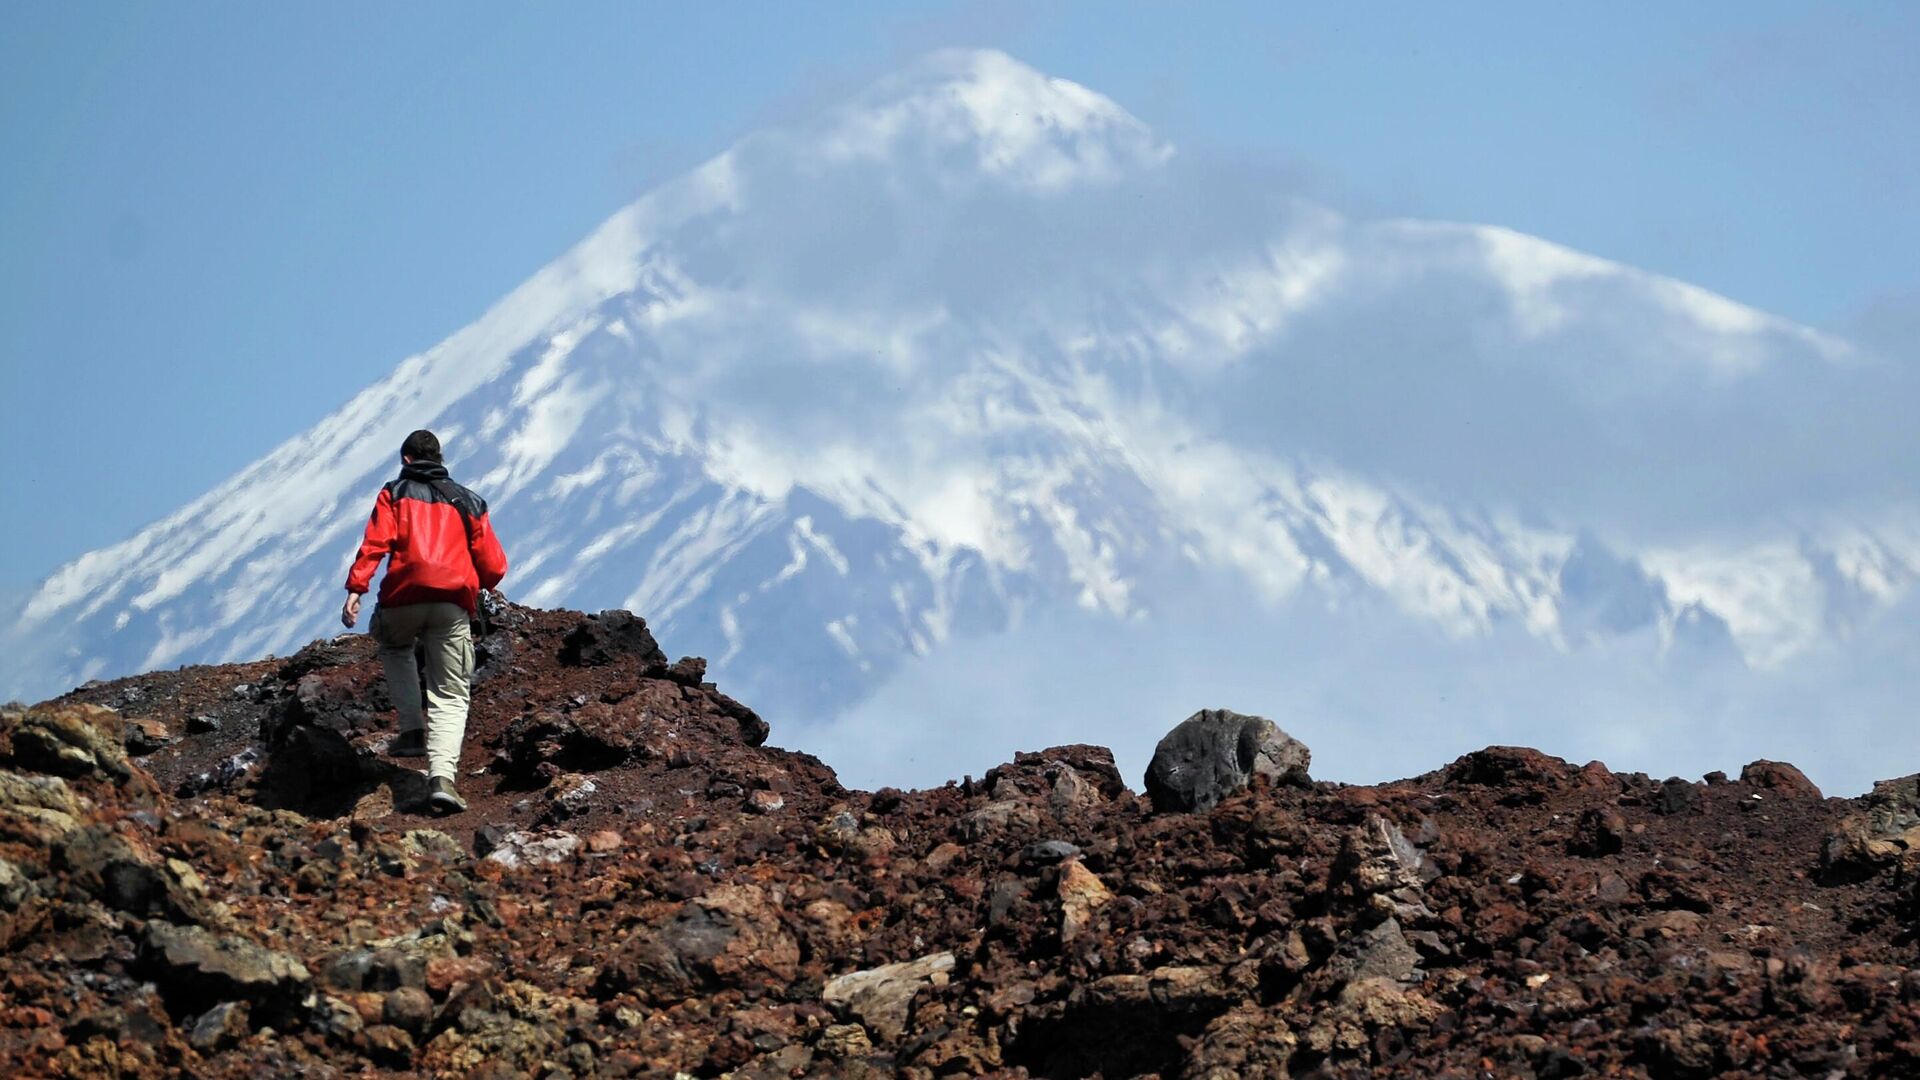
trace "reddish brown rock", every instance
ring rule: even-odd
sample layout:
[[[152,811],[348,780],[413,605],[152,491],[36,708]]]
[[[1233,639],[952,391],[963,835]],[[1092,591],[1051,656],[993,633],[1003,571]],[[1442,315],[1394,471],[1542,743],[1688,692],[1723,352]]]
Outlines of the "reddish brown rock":
[[[437,956],[428,960],[425,967],[425,988],[435,996],[443,998],[456,987],[462,984],[477,982],[489,976],[494,968],[492,962],[482,957],[472,956]]]
[[[1786,798],[1821,799],[1823,794],[1797,767],[1787,763],[1764,760],[1757,760],[1745,766],[1740,774],[1740,782]]]
[[[361,634],[315,643],[288,660],[171,671],[89,686],[49,708],[0,710],[0,1065],[27,1076],[489,1075],[984,1076],[1885,1076],[1920,1075],[1910,940],[1920,922],[1920,782],[1888,781],[1862,800],[1823,800],[1791,767],[1755,762],[1738,781],[1664,782],[1518,748],[1488,747],[1424,777],[1372,786],[1255,782],[1200,813],[1152,816],[1097,746],[1019,752],[981,778],[919,791],[847,792],[821,761],[766,745],[765,722],[710,684],[696,659],[669,666],[638,618],[507,608],[475,690],[460,783],[472,809],[449,820],[426,815],[417,763],[384,755],[395,722],[372,644]]]

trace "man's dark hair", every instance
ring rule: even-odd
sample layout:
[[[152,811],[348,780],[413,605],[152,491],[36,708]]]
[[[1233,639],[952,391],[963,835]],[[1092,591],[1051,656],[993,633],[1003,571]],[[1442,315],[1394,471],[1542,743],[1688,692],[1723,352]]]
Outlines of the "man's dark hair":
[[[413,432],[405,439],[400,452],[405,456],[418,460],[437,462],[443,460],[439,439],[430,431],[421,429]]]

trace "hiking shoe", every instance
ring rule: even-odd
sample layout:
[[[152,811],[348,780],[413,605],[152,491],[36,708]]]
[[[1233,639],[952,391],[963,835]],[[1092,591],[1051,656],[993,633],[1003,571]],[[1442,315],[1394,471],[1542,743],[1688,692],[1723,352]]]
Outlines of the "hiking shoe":
[[[444,777],[433,777],[429,784],[429,802],[432,808],[441,813],[456,813],[464,811],[468,808],[468,804],[458,793],[452,781]]]
[[[424,729],[399,732],[389,743],[388,752],[391,756],[402,757],[422,757],[427,753]]]

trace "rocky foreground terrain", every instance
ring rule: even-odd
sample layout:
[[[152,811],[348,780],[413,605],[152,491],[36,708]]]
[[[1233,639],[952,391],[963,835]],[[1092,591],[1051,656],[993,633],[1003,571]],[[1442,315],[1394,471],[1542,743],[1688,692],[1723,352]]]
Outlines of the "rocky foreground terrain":
[[[1663,781],[1513,748],[1486,748],[1421,777],[1366,788],[1311,781],[1305,750],[1262,720],[1205,713],[1176,730],[1140,796],[1098,746],[1055,747],[932,791],[846,791],[819,760],[765,746],[768,725],[706,681],[700,660],[667,661],[639,618],[506,608],[484,646],[461,782],[473,808],[449,819],[425,815],[417,763],[383,756],[393,719],[369,640],[359,635],[314,644],[289,659],[141,675],[0,715],[0,1060],[9,1076],[898,1076],[1887,1077],[1920,1075],[1920,979],[1912,931],[1920,917],[1920,790],[1909,776],[1858,800],[1826,799],[1791,765],[1756,761],[1739,775]]]

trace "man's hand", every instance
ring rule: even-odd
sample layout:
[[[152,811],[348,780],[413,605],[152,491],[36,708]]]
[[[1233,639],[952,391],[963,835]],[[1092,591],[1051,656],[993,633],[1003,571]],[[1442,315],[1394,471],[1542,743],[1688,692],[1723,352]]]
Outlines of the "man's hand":
[[[341,620],[344,626],[351,629],[356,625],[360,610],[361,596],[355,593],[348,593],[341,612]]]

